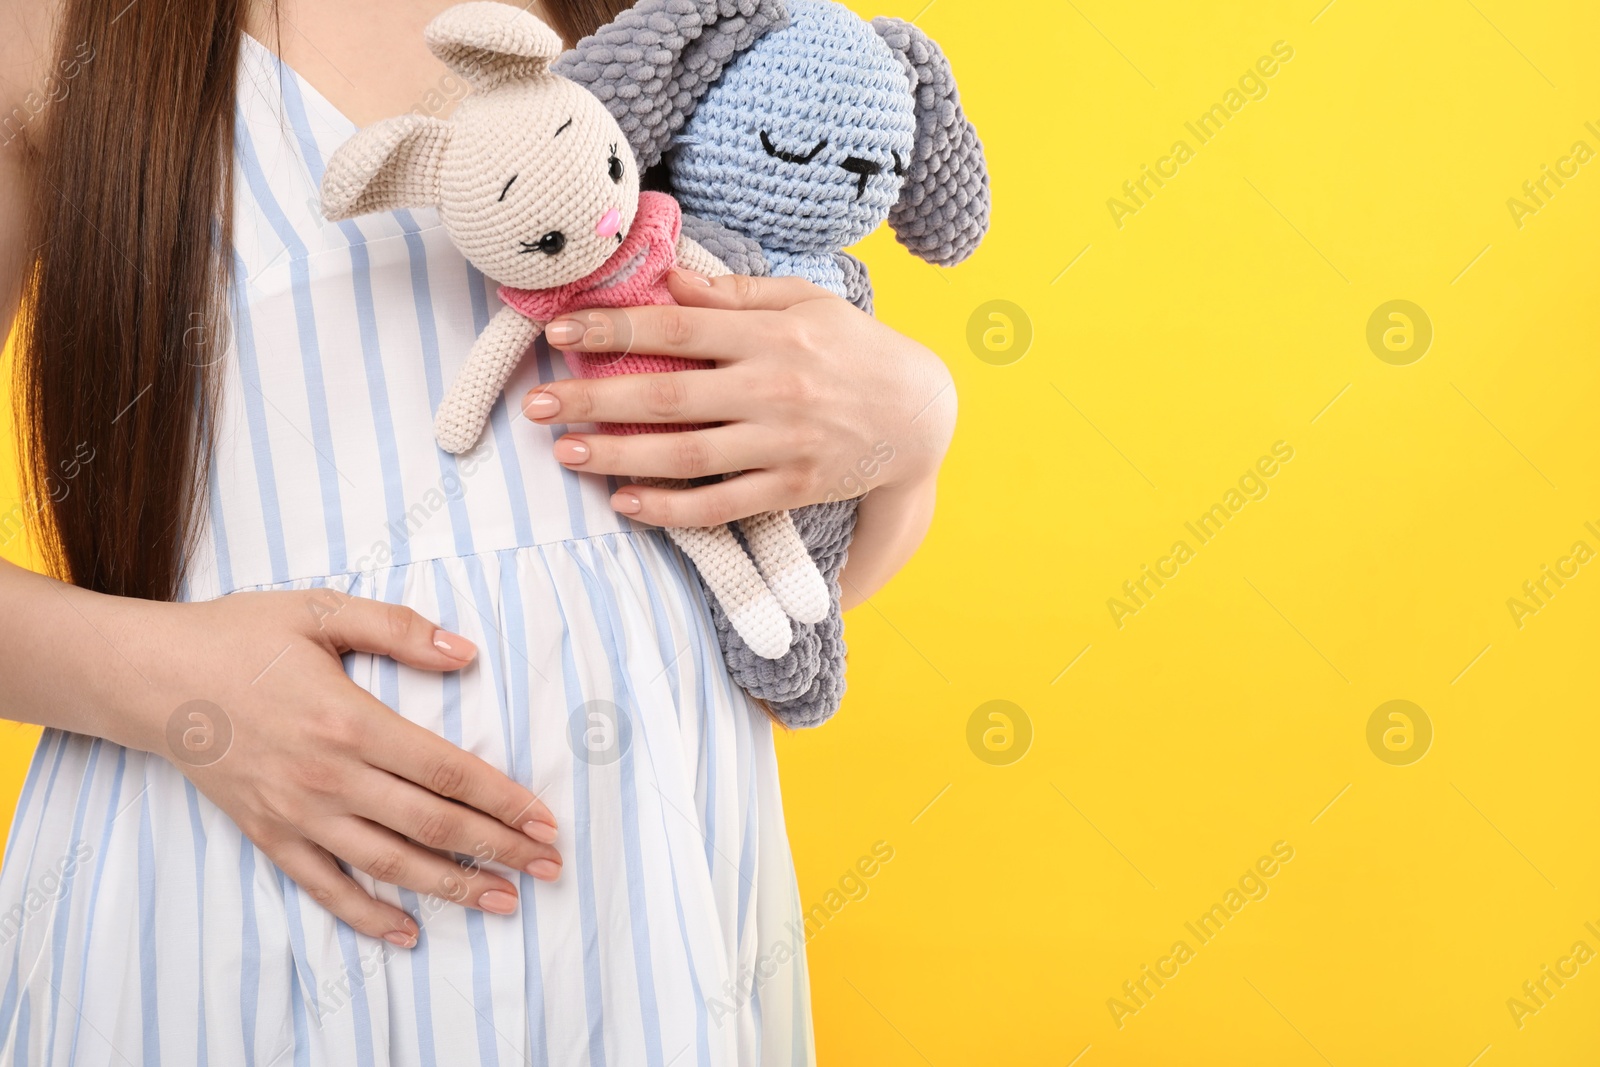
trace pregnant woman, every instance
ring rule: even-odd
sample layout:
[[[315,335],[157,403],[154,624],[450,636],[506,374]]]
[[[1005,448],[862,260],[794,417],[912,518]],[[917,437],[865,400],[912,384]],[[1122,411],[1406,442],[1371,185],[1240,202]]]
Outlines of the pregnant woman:
[[[24,786],[0,874],[0,1062],[24,1064],[653,1064],[805,1064],[813,1060],[802,929],[768,718],[726,676],[706,604],[660,524],[706,524],[822,500],[883,441],[894,450],[862,512],[844,583],[847,602],[872,594],[908,559],[926,531],[955,409],[947,371],[933,354],[802,281],[675,278],[680,309],[633,309],[634,347],[718,364],[683,374],[573,381],[542,340],[506,393],[479,448],[458,459],[433,445],[432,412],[497,302],[492,285],[463,261],[429,210],[326,222],[316,199],[327,155],[360,125],[414,108],[441,114],[463,90],[425,50],[421,29],[449,0],[10,0],[0,7],[0,333],[15,323],[13,366],[29,504],[0,518],[0,537],[30,518],[57,579],[0,563],[0,716],[47,727]],[[566,430],[569,423],[727,423],[718,449],[687,432],[614,439]],[[534,9],[573,40],[615,14],[615,2],[554,0]],[[745,472],[719,485],[672,492],[618,480]],[[584,347],[556,324],[549,340]]]

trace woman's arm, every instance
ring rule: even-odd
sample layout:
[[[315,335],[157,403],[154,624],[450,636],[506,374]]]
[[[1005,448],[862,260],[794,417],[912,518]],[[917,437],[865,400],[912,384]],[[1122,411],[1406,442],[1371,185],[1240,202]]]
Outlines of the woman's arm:
[[[10,719],[96,736],[167,759],[227,814],[262,851],[321,904],[359,931],[405,948],[416,944],[418,924],[401,910],[368,896],[334,861],[339,858],[380,881],[503,915],[516,909],[516,887],[494,872],[456,863],[440,854],[453,852],[553,881],[561,871],[553,815],[528,789],[442,738],[396,714],[346,677],[339,657],[350,650],[376,653],[421,670],[454,671],[472,661],[476,649],[408,609],[321,590],[236,594],[203,603],[160,603],[98,594],[0,563],[0,714]]]
[[[681,306],[584,313],[585,322],[559,321],[545,329],[552,344],[567,350],[608,351],[618,348],[717,361],[709,371],[556,381],[525,396],[524,412],[536,422],[723,423],[708,430],[628,436],[568,434],[555,444],[556,458],[569,468],[628,477],[691,478],[741,471],[737,478],[682,491],[627,484],[612,498],[615,509],[638,520],[662,526],[711,526],[746,516],[874,491],[862,501],[856,534],[841,581],[847,608],[872,595],[909,560],[927,532],[934,508],[936,477],[953,432],[957,404],[949,372],[934,353],[814,285],[794,278],[705,277],[678,270],[670,285]]]
[[[857,524],[845,566],[840,573],[842,607],[847,610],[865,601],[885,585],[912,557],[920,546],[932,522],[936,500],[936,480],[930,476],[916,483],[880,487],[863,499],[859,507]]]
[[[407,947],[416,943],[418,924],[401,910],[369,897],[334,861],[340,859],[382,881],[500,914],[516,910],[516,887],[491,871],[457,864],[439,853],[460,853],[549,880],[561,870],[553,816],[532,793],[489,765],[390,710],[347,678],[339,657],[349,651],[375,652],[421,670],[454,671],[473,660],[474,647],[404,608],[322,591],[237,594],[206,603],[167,604],[102,595],[0,563],[0,717],[95,736],[167,759],[224,811],[261,850],[331,912],[361,932]],[[30,191],[24,144],[35,148],[49,109],[50,19],[55,0],[10,0],[0,4],[0,338],[9,335],[28,258],[23,228]],[[23,512],[0,510],[0,538],[19,534]],[[11,368],[2,369],[0,388],[9,388]]]

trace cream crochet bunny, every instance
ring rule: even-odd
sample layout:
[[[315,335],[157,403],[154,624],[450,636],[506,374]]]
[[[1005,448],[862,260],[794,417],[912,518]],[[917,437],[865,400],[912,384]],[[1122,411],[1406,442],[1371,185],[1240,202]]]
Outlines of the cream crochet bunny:
[[[676,262],[710,275],[729,273],[719,261],[679,232],[678,205],[664,194],[640,193],[639,170],[626,138],[605,106],[584,88],[548,70],[563,46],[559,36],[533,15],[505,4],[485,0],[453,6],[434,19],[424,33],[431,50],[473,88],[448,120],[407,114],[363,128],[330,157],[322,185],[323,212],[331,221],[373,212],[437,205],[441,222],[467,260],[500,285],[504,306],[482,332],[436,416],[435,436],[446,451],[464,453],[475,444],[513,369],[552,317],[582,308],[671,302],[663,277]],[[767,658],[780,658],[791,646],[790,620],[817,623],[829,613],[829,591],[786,512],[769,512],[741,522],[749,555],[727,526],[669,530],[752,650]],[[593,376],[706,365],[632,353],[568,358],[576,374]],[[680,426],[608,427],[618,432],[681,430]]]

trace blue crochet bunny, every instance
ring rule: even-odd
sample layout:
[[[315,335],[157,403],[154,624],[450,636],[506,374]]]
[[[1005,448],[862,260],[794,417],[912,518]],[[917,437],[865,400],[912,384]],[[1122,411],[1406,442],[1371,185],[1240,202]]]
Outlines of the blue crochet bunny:
[[[963,116],[949,66],[935,44],[911,23],[882,17],[869,24],[834,0],[788,0],[789,24],[764,36],[730,65],[695,108],[667,157],[672,189],[687,213],[722,225],[759,243],[773,275],[797,275],[847,296],[858,275],[838,255],[888,220],[903,243],[920,257],[942,265],[958,263],[974,251],[987,228],[989,208],[986,170],[975,130]]]
[[[954,265],[973,253],[988,228],[988,175],[976,132],[963,113],[950,66],[936,44],[912,24],[888,17],[866,22],[834,0],[643,0],[557,62],[559,72],[591,89],[617,117],[643,167],[661,161],[666,183],[685,209],[684,230],[738,273],[801,276],[871,311],[871,287],[865,266],[844,251],[887,220],[908,250],[934,264]],[[734,679],[791,726],[817,726],[836,710],[844,689],[844,649],[838,580],[855,522],[855,499],[797,508],[792,519],[834,595],[833,613],[823,622],[799,627],[789,654],[777,661],[762,659],[745,647],[713,600],[712,613]]]

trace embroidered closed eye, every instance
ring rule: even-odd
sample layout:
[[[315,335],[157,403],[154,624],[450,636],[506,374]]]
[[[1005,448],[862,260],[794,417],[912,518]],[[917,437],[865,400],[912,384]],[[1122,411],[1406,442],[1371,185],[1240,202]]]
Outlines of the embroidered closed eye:
[[[761,130],[760,139],[763,147],[768,155],[789,163],[800,164],[809,164],[828,144],[827,138],[820,140],[809,152],[804,154],[788,152],[778,148],[773,142],[767,131]]]
[[[841,169],[857,176],[858,180],[857,193],[857,200],[861,199],[864,195],[869,178],[881,173],[883,168],[881,163],[859,157],[851,156],[840,164]]]
[[[857,201],[863,197],[869,179],[881,173],[884,169],[881,163],[852,155],[839,164],[841,168],[857,177]],[[893,163],[892,173],[897,177],[903,177],[906,173],[905,165],[897,152],[891,152]]]

